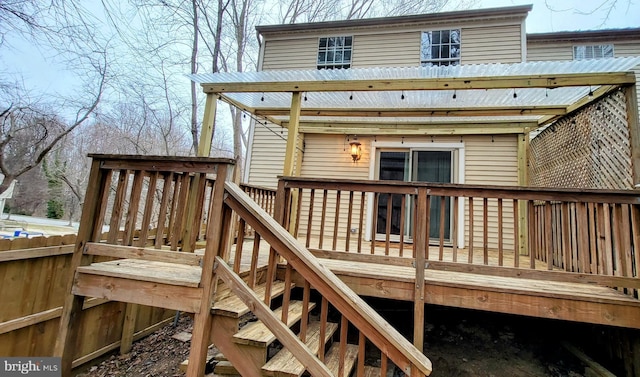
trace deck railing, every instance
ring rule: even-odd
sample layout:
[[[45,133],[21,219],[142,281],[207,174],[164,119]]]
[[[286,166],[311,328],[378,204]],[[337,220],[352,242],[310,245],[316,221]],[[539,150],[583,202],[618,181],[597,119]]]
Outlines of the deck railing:
[[[133,246],[152,246],[158,249],[165,248],[175,251],[193,251],[196,240],[202,237],[202,225],[210,215],[208,211],[214,180],[206,175],[215,173],[216,165],[212,160],[193,157],[153,157],[110,155],[89,155],[99,167],[101,173],[98,185],[92,189],[100,193],[100,207],[92,220],[97,234],[101,233],[100,229],[106,228],[106,243]],[[219,160],[226,163],[232,160]]]
[[[494,271],[488,267],[507,267],[518,269],[508,273],[518,276],[541,276],[521,271],[565,271],[584,275],[621,277],[614,286],[636,287],[640,265],[640,193],[633,191],[609,191],[414,183],[387,181],[351,181],[286,177],[280,181],[278,195],[283,195],[286,207],[284,222],[292,234],[313,251],[327,255],[332,252],[425,259],[431,268],[461,269],[461,264],[472,265],[478,271]],[[630,295],[639,296],[636,288],[626,290]],[[612,279],[603,279],[601,284],[612,284]]]
[[[365,376],[365,345],[373,345],[381,352],[382,376],[386,375],[387,363],[393,363],[407,375],[416,376],[430,375],[431,362],[405,338],[394,329],[376,312],[331,272],[320,265],[313,255],[279,225],[285,212],[282,203],[276,204],[276,220],[261,208],[235,184],[227,182],[224,218],[229,225],[233,212],[255,231],[248,284],[241,281],[238,277],[244,241],[243,232],[239,232],[232,267],[227,266],[228,254],[218,258],[216,273],[252,310],[255,314],[314,376],[332,376],[325,364],[325,349],[321,346],[311,350],[305,345],[305,335],[310,325],[310,293],[313,288],[322,296],[319,323],[319,338],[321,342],[330,334],[330,327],[335,325],[328,322],[329,309],[334,308],[341,314],[339,336],[340,363],[337,375],[344,376],[346,352],[358,352],[357,376]],[[302,318],[300,322],[300,337],[295,336],[286,326],[291,287],[295,274],[296,285],[303,288]],[[277,315],[270,309],[272,285],[276,277],[280,257],[286,264],[283,280],[285,285],[281,316]],[[257,296],[253,289],[256,283],[256,268],[261,250],[269,250],[266,287],[263,296]],[[357,345],[347,345],[347,334],[350,327],[359,333]]]

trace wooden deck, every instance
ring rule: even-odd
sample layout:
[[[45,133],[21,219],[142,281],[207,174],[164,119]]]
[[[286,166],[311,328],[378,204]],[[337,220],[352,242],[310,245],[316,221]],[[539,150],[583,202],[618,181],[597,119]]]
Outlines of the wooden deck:
[[[424,277],[425,291],[425,303],[446,306],[555,319],[633,328],[640,328],[640,300],[615,289],[599,285],[567,281],[551,281],[538,278],[528,278],[509,276],[493,276],[479,273],[439,270],[430,268],[428,259]],[[376,242],[375,255],[370,254],[370,242],[362,246],[366,253],[313,251],[320,259],[322,265],[329,269],[360,295],[406,301],[414,301],[416,269],[411,264],[413,260],[411,245],[405,245],[403,257],[399,257],[399,244],[392,244],[385,256],[385,243]],[[548,272],[547,263],[535,261],[535,270],[530,270],[531,263],[528,256],[518,255],[519,264],[527,269],[512,269],[517,276],[519,271],[525,277],[536,271]],[[466,263],[456,263],[463,269],[473,270],[474,266],[483,267],[483,253],[473,255],[474,264],[467,265],[468,258],[467,249],[458,249],[458,260]],[[247,238],[243,245],[241,270],[248,270],[251,264],[253,241]],[[431,247],[429,254],[431,260],[453,261],[452,248],[444,248],[441,259],[439,247]],[[267,265],[269,246],[265,242],[261,242],[257,265]],[[497,250],[488,250],[488,266],[498,266],[499,256]],[[514,266],[513,253],[503,253],[503,266]],[[231,264],[236,254],[232,252]]]

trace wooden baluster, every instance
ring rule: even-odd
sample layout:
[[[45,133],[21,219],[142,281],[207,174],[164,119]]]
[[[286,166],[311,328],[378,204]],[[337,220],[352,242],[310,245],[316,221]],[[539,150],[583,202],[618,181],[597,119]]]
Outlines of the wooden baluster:
[[[337,239],[339,226],[340,212],[341,190],[337,190],[336,193],[335,215],[334,222],[332,250],[332,251],[336,251],[337,249]]]
[[[357,367],[356,376],[360,377],[364,376],[365,364],[365,352],[366,338],[363,332],[359,330],[358,349],[358,362]]]
[[[240,271],[241,264],[244,242],[245,237],[246,223],[244,219],[240,218],[239,221],[238,231],[238,235],[236,243],[236,248],[234,256],[234,261],[233,270],[237,275]]]
[[[373,212],[372,221],[371,242],[370,254],[375,254],[375,242],[377,231],[378,206],[380,194],[378,193],[374,193],[373,200]]]
[[[144,177],[145,175],[143,171],[137,170],[134,174],[133,182],[129,200],[129,204],[125,222],[125,229],[123,235],[123,245],[132,246],[135,233],[138,214],[138,210],[140,206]]]
[[[427,194],[426,196],[426,205],[425,212],[426,216],[424,233],[424,248],[425,260],[430,260],[430,223],[431,221],[430,216],[430,212],[431,196]],[[424,269],[424,264],[422,264],[422,268]],[[427,193],[430,191],[427,189]]]
[[[268,260],[266,280],[265,283],[265,290],[264,303],[269,307],[271,303],[272,293],[272,285],[276,277],[278,257],[278,255],[273,247],[270,247]]]
[[[596,204],[596,234],[598,253],[598,273],[604,275],[611,274],[607,267],[607,260],[605,250],[605,237],[604,230],[605,226],[604,221],[604,208],[603,204]],[[637,263],[636,266],[640,267]]]
[[[327,299],[323,295],[321,302],[320,325],[319,333],[319,337],[322,342],[326,337],[327,320],[328,314],[328,306],[329,304]],[[325,347],[319,347],[318,352],[318,357],[323,363],[325,360]]]
[[[107,242],[111,244],[116,244],[119,238],[119,231],[123,209],[129,178],[129,172],[123,169],[119,171],[118,183],[115,196],[113,203],[110,222],[109,231],[107,238]]]
[[[171,203],[169,213],[169,220],[167,228],[167,234],[166,241],[170,244],[172,252],[177,250],[175,228],[176,216],[177,208],[179,201],[180,192],[183,185],[183,175],[178,173],[174,175],[175,180],[173,186],[173,195],[171,199]]]
[[[365,197],[365,192],[361,192],[360,209],[359,218],[358,237],[358,241],[357,252],[360,253],[362,252],[362,243],[364,232],[363,228],[364,224],[364,219]],[[374,230],[371,234],[375,234],[375,228],[374,226]]]
[[[473,263],[473,257],[474,235],[474,212],[473,197],[469,197],[469,234],[468,257],[468,263],[471,264]]]
[[[381,355],[381,377],[386,377],[387,375],[388,363],[388,359],[386,354],[382,352]]]
[[[163,188],[161,194],[162,195],[159,210],[158,221],[155,242],[154,244],[156,249],[160,249],[164,243],[164,232],[169,201],[171,194],[171,190],[172,184],[174,180],[174,174],[175,173],[171,172],[163,176],[164,181]]]
[[[142,222],[140,234],[138,242],[138,246],[142,247],[146,246],[148,239],[148,234],[155,201],[155,193],[159,172],[155,172],[150,174],[147,188],[147,195],[145,199],[145,205]]]
[[[504,248],[503,242],[504,244],[503,235],[503,202],[502,198],[497,198],[498,212],[498,265],[503,267],[504,259],[504,251],[503,246]],[[513,245],[516,245],[515,241]],[[518,239],[516,238],[514,241]]]
[[[519,268],[520,243],[520,236],[519,221],[520,223],[519,214],[519,202],[517,199],[513,199],[513,210],[514,232],[514,267]]]
[[[392,209],[393,195],[389,193],[388,195],[387,193],[387,209],[386,218],[385,241],[385,255],[389,255],[390,243],[390,238],[392,218]]]
[[[300,322],[300,339],[303,343],[306,342],[306,335],[308,327],[309,317],[309,311],[310,289],[310,283],[305,280],[304,284],[303,293],[303,297],[302,316]]]
[[[404,246],[405,224],[406,209],[405,211],[406,204],[406,195],[401,195],[401,204],[400,225],[399,256],[403,256]]]
[[[547,261],[547,270],[553,270],[553,263],[552,240],[552,224],[551,203],[547,201],[544,204],[544,217],[545,241],[545,245]]]
[[[341,319],[340,332],[339,356],[339,360],[338,377],[345,377],[345,364],[347,344],[347,335],[349,322],[346,316],[342,315]],[[324,347],[324,339],[321,339],[320,347]]]
[[[171,230],[173,235],[171,244],[172,250],[177,250],[178,246],[189,241],[181,239],[186,227],[186,210],[188,207],[188,200],[191,182],[191,176],[186,172],[183,176],[183,181],[180,186],[180,194],[176,214],[174,227]]]
[[[457,262],[458,242],[458,221],[459,201],[459,197],[454,195],[453,200],[453,217],[452,224],[453,228],[452,235],[452,246],[453,262]]]
[[[483,201],[483,261],[484,265],[488,265],[488,198],[484,196]]]
[[[612,238],[611,223],[611,209],[609,203],[604,203],[603,206],[604,237],[604,244],[605,246],[604,251],[606,267],[609,275],[614,275],[613,262]]]
[[[629,277],[633,277],[633,256],[631,255],[632,249],[630,209],[630,204],[620,204],[622,217],[620,235],[621,233],[621,252],[623,276]],[[633,289],[629,289],[625,289],[627,294],[633,294]]]
[[[293,234],[293,235],[297,240],[299,231],[302,205],[303,191],[302,189],[298,189],[299,194],[298,195],[297,207],[296,216],[295,228]]]
[[[285,283],[283,296],[282,307],[282,314],[281,319],[283,323],[288,324],[288,315],[290,300],[292,285],[292,266],[287,262],[285,269]]]
[[[589,260],[590,258],[588,232],[588,220],[587,207],[586,203],[581,202],[576,204],[577,208],[578,227],[579,243],[579,255],[580,260],[581,272],[587,273],[591,273],[591,265]]]
[[[617,276],[622,276],[626,267],[622,247],[622,212],[620,204],[613,204],[612,212],[613,248],[615,265],[614,274]]]
[[[254,289],[256,284],[257,278],[257,268],[259,252],[260,247],[261,237],[259,233],[255,232],[254,239],[252,254],[250,265],[249,278],[248,284],[251,289]]]
[[[529,240],[530,248],[529,252],[530,264],[530,269],[535,269],[535,261],[537,253],[535,246],[536,242],[536,236],[535,238],[536,233],[535,228],[536,230],[535,211],[534,204],[532,200],[528,200],[529,224]]]
[[[324,188],[323,192],[322,205],[321,222],[320,226],[319,245],[319,249],[322,249],[323,247],[324,231],[325,227],[326,213],[327,202],[328,190]]]
[[[440,196],[440,212],[439,235],[439,261],[443,261],[444,257],[444,244],[445,222],[445,213],[446,201],[445,196]]]
[[[631,205],[631,223],[633,238],[632,240],[635,260],[636,272],[634,276],[636,278],[640,277],[640,206],[636,205]],[[635,296],[638,297],[640,296],[640,290],[636,289],[635,292]]]
[[[314,205],[315,189],[310,189],[309,210],[308,217],[307,230],[305,244],[306,248],[309,248],[312,231],[313,213],[314,209]]]
[[[346,232],[345,251],[348,252],[350,251],[350,245],[351,227],[352,223],[353,207],[354,195],[354,191],[349,191],[348,208],[348,212],[347,223]]]

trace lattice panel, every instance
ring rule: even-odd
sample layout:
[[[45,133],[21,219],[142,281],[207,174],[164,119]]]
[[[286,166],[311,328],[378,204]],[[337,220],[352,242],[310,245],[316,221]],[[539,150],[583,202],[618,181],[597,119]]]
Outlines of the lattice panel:
[[[617,91],[571,115],[562,118],[546,129],[531,141],[529,160],[529,182],[531,186],[608,189],[633,189],[631,158],[630,136],[627,124],[625,98],[622,91]]]

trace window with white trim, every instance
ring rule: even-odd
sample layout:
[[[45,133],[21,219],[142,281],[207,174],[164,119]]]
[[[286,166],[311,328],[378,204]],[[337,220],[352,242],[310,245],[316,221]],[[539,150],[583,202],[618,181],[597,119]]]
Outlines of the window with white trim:
[[[608,58],[614,56],[613,51],[613,44],[604,44],[602,45],[577,45],[573,46],[573,52],[574,60],[597,59]]]
[[[460,35],[460,29],[451,29],[449,30],[442,30],[426,31],[422,32],[421,43],[421,66],[428,66],[460,65],[461,50]]]
[[[318,55],[317,64],[317,69],[345,69],[350,68],[352,55],[352,47],[353,37],[349,36],[340,36],[336,37],[323,37],[319,39]]]

